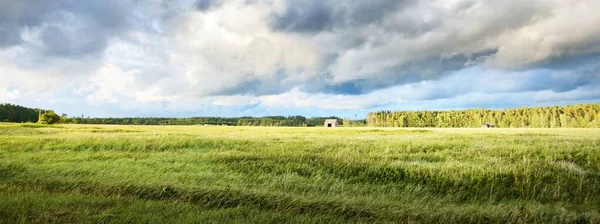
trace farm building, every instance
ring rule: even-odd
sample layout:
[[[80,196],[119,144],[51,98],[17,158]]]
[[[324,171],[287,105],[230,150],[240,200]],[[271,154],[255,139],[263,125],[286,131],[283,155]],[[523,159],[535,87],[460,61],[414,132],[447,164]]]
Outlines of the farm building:
[[[482,128],[494,128],[497,126],[493,123],[487,122],[483,124],[482,123]]]
[[[338,127],[339,125],[338,120],[336,119],[326,119],[324,123],[324,127],[332,128],[334,127]]]

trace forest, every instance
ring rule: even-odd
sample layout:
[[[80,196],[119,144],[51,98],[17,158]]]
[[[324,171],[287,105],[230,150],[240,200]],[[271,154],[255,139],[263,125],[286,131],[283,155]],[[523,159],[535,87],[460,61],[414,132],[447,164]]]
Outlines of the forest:
[[[353,125],[364,125],[366,121],[362,120],[352,121],[346,119],[342,119],[334,116],[326,117],[315,117],[307,118],[303,116],[275,116],[253,117],[197,117],[183,118],[139,117],[109,118],[92,118],[76,117],[68,118],[64,113],[56,123],[102,124],[135,125],[214,125],[237,126],[272,126],[307,127],[319,126],[323,125],[325,119],[338,119],[341,125],[344,122],[348,123],[352,122]],[[38,110],[17,105],[9,104],[0,104],[0,122],[38,122]],[[68,122],[60,122],[66,120]]]
[[[23,122],[37,122],[39,115],[37,109],[29,108],[17,105],[9,104],[0,104],[0,122],[14,122],[18,123]]]
[[[109,118],[93,118],[75,117],[67,118],[67,114],[62,114],[61,116],[55,115],[53,111],[49,110],[43,110],[44,114],[51,114],[55,122],[50,123],[67,123],[90,124],[105,124],[128,125],[214,125],[237,126],[273,126],[308,127],[319,126],[323,125],[325,119],[338,119],[341,125],[343,122],[350,123],[354,125],[365,125],[365,120],[360,120],[352,121],[333,116],[327,117],[315,117],[307,118],[303,116],[276,116],[254,117],[197,117],[183,118],[139,117]],[[17,123],[26,122],[38,122],[38,109],[30,108],[12,104],[0,104],[0,122],[13,122]]]
[[[534,128],[600,128],[600,104],[580,104],[576,105],[507,109],[496,110],[484,109],[451,110],[447,111],[379,111],[368,113],[366,120],[349,120],[333,116],[329,117],[279,116],[249,117],[200,117],[178,118],[143,117],[105,118],[92,118],[78,117],[68,118],[65,113],[56,123],[100,124],[137,125],[215,125],[238,126],[278,126],[301,127],[311,127],[323,125],[325,119],[337,119],[342,126],[397,127],[479,127],[485,122],[493,123],[500,128],[521,128],[525,127]],[[38,122],[38,113],[36,109],[10,104],[0,104],[0,122]]]
[[[179,118],[137,117],[115,118],[75,118],[76,122],[80,124],[108,124],[131,125],[215,125],[238,126],[278,126],[301,127],[308,126],[306,127],[322,126],[326,118],[327,119],[338,119],[340,124],[344,121],[337,117],[316,117],[308,118],[301,116],[267,116],[263,117],[201,117]]]
[[[496,110],[480,109],[457,110],[443,111],[379,111],[369,113],[367,117],[367,125],[374,127],[439,127],[443,128],[450,127],[478,127],[487,122],[494,123],[496,127],[509,128],[600,128],[600,104],[580,104],[578,105],[557,106],[549,107],[540,107]]]

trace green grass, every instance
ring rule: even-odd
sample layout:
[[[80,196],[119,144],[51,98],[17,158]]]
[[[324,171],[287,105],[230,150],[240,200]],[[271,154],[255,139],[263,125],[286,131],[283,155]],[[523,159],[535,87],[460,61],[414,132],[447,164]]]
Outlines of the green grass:
[[[214,223],[234,222],[245,223],[349,223],[397,222],[410,223],[600,223],[600,129],[447,129],[291,128],[168,126],[121,126],[77,125],[46,126],[11,124],[0,124],[0,223],[50,222],[71,223],[174,223],[191,222]]]

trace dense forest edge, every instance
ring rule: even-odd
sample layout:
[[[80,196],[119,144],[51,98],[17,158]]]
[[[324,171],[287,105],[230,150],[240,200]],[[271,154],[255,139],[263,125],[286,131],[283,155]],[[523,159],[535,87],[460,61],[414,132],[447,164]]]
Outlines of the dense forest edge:
[[[294,127],[306,127],[323,126],[325,119],[337,119],[341,125],[345,120],[337,117],[316,117],[308,118],[301,116],[266,116],[264,117],[201,117],[179,118],[138,117],[112,118],[73,118],[77,123],[84,124],[107,124],[130,125],[214,125],[237,126],[271,126]],[[364,126],[364,119],[361,124]],[[349,124],[347,120],[345,124]]]
[[[17,105],[9,104],[0,104],[0,122],[14,122],[19,123],[26,122],[47,124],[66,123],[91,124],[137,125],[215,125],[238,126],[277,126],[302,127],[323,126],[325,119],[337,119],[339,123],[348,126],[365,126],[365,120],[355,120],[343,119],[335,116],[325,117],[315,117],[307,118],[303,116],[275,116],[253,117],[201,117],[179,118],[151,117],[135,117],[111,118],[68,117],[66,114],[58,115],[51,110],[47,110],[35,108],[29,108]],[[41,120],[37,120],[41,113]]]
[[[93,124],[138,125],[216,125],[239,126],[274,126],[305,127],[322,126],[325,119],[337,119],[340,125],[347,126],[396,127],[463,127],[467,128],[480,127],[485,123],[491,123],[500,128],[600,128],[600,104],[585,104],[545,107],[531,107],[495,110],[483,109],[452,110],[446,111],[383,111],[369,112],[365,120],[352,120],[333,116],[329,117],[279,116],[249,117],[198,117],[182,118],[148,117],[102,118],[76,117],[68,117],[65,113],[59,116],[51,110],[36,109],[10,104],[0,104],[0,122],[15,122],[20,123],[27,122],[47,124],[64,123]]]
[[[38,122],[39,117],[39,113],[38,109],[29,108],[18,105],[8,104],[0,104],[0,122],[14,122],[18,123],[27,122]]]
[[[579,104],[575,105],[544,107],[541,107],[493,110],[483,109],[452,110],[448,111],[378,111],[369,113],[366,120],[368,126],[377,127],[436,127],[440,128],[453,127],[462,127],[469,128],[480,127],[485,123],[490,123],[501,128],[600,128],[600,104]]]

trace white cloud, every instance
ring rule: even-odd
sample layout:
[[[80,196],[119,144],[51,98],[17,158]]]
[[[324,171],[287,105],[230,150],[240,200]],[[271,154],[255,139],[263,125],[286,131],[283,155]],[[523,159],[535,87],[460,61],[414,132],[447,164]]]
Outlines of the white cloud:
[[[575,54],[600,52],[599,38],[600,32],[598,28],[600,24],[600,15],[595,10],[600,7],[600,1],[551,1],[551,16],[543,18],[534,18],[535,22],[517,29],[510,33],[510,37],[507,37],[498,47],[498,53],[487,61],[488,64],[506,67],[516,67],[521,68],[532,64],[546,61],[555,57],[567,57]]]
[[[231,1],[224,4],[221,8],[203,12],[193,12],[183,18],[182,25],[176,32],[174,38],[174,52],[177,56],[173,58],[175,63],[186,66],[186,79],[194,89],[195,94],[203,96],[219,93],[224,90],[235,88],[244,88],[243,84],[247,82],[260,81],[268,82],[279,79],[278,73],[283,71],[285,75],[306,74],[295,72],[299,70],[312,70],[319,69],[321,56],[317,49],[309,45],[305,38],[299,36],[273,32],[265,23],[264,18],[269,12],[268,5],[263,3],[249,4],[244,1]]]
[[[9,90],[6,88],[0,88],[0,101],[5,102],[12,102],[17,99],[19,98],[20,92],[19,90]]]
[[[236,95],[232,96],[229,96],[213,97],[212,104],[216,106],[224,106],[228,107],[241,106],[250,106],[256,104],[260,102],[260,100],[253,96],[245,95]]]
[[[119,103],[119,97],[124,96],[131,96],[132,92],[128,88],[128,86],[135,82],[135,76],[141,71],[137,70],[123,71],[114,65],[108,64],[102,67],[95,75],[90,78],[88,86],[82,88],[75,91],[83,93],[89,92],[86,98],[90,103]]]
[[[0,59],[0,80],[4,80],[0,83],[0,87],[11,88],[15,88],[30,92],[43,93],[49,91],[53,91],[60,88],[67,80],[65,76],[60,74],[56,71],[50,69],[46,70],[40,69],[33,70],[19,67],[19,66],[6,60]]]
[[[448,108],[475,105],[523,105],[539,103],[593,101],[599,100],[600,66],[597,61],[600,54],[599,1],[588,0],[476,1],[472,0],[396,1],[382,0],[366,1],[362,0],[329,2],[307,0],[223,1],[204,10],[195,10],[193,0],[169,1],[155,0],[141,6],[125,1],[110,1],[106,9],[97,9],[89,2],[58,4],[51,2],[32,7],[29,3],[12,5],[10,10],[1,8],[0,28],[9,30],[0,35],[0,101],[30,102],[35,100],[73,105],[77,103],[108,110],[116,108],[128,111],[194,112],[219,113],[229,109],[239,114],[297,110],[334,111],[370,110],[380,108]],[[118,10],[115,17],[108,16],[106,10]],[[30,21],[23,25],[17,21]]]

